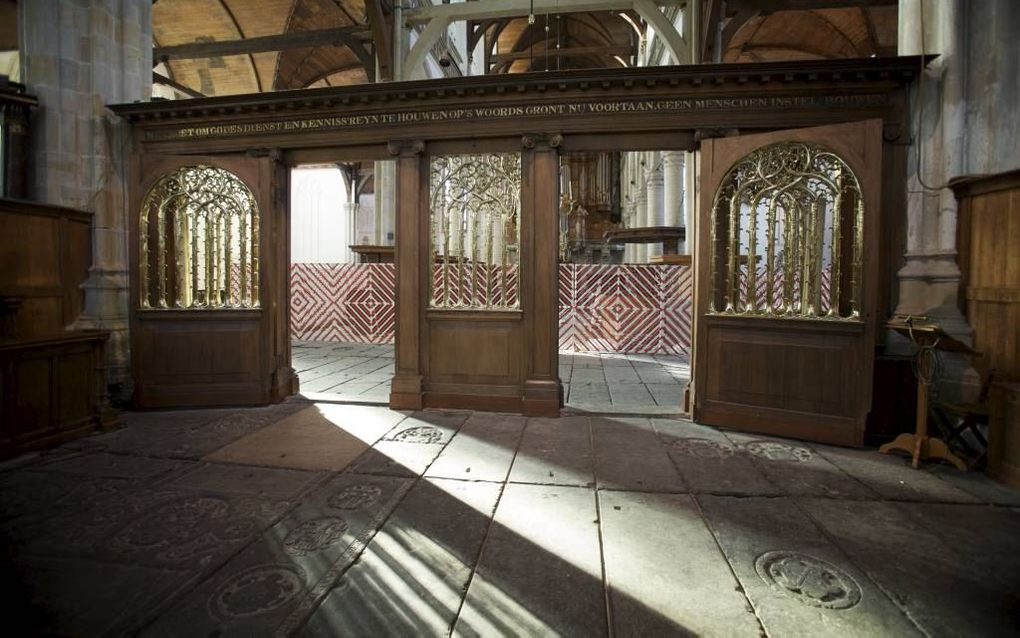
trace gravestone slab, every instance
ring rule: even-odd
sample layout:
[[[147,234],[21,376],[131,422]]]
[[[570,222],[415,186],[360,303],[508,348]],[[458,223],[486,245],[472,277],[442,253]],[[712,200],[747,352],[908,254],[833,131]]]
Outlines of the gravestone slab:
[[[606,575],[611,599],[615,634],[636,636],[672,635],[759,636],[760,627],[722,553],[689,496],[679,495],[599,491]]]
[[[496,635],[542,635],[591,636],[605,635],[607,631],[594,490],[574,487],[508,484],[505,488],[454,630],[455,635],[485,636]]]
[[[509,481],[522,483],[590,486],[594,484],[594,476],[589,423],[587,417],[565,417],[558,419],[533,418],[528,420],[518,452],[509,476]]]
[[[386,524],[374,537],[357,563],[341,577],[301,631],[302,635],[325,636],[350,635],[395,636],[448,634],[452,628],[501,489],[497,484],[429,478],[416,484],[397,508]]]

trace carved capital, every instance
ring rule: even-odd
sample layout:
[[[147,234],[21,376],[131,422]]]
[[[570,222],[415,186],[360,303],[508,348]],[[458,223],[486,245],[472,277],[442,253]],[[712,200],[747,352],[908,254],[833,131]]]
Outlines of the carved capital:
[[[425,145],[422,140],[394,140],[387,143],[387,150],[390,156],[397,157],[410,157],[424,153]]]
[[[548,133],[546,134],[526,134],[522,136],[522,145],[524,149],[529,150],[547,151],[559,147],[563,139],[562,135],[558,133]]]

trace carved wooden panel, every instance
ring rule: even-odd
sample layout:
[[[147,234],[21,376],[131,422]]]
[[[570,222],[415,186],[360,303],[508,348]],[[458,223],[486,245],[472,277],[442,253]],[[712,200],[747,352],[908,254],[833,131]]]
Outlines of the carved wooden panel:
[[[0,459],[30,450],[55,444],[100,428],[112,421],[112,414],[107,414],[103,349],[108,333],[99,331],[79,331],[48,337],[0,343]]]
[[[91,214],[70,209],[27,202],[0,199],[0,298],[17,300],[17,307],[13,322],[17,337],[24,339],[61,332],[79,316],[83,306],[83,292],[79,286],[87,279],[92,259]]]

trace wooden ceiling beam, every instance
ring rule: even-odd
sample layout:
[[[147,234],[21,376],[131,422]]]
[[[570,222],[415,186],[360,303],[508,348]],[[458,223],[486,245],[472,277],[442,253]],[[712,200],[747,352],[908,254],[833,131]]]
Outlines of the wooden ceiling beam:
[[[373,40],[376,59],[381,80],[388,81],[393,79],[392,58],[393,49],[391,44],[392,24],[392,16],[388,16],[384,11],[380,0],[365,0],[365,9]]]
[[[194,98],[203,98],[208,96],[159,73],[153,72],[152,75],[152,81],[153,83],[167,86],[179,92]]]
[[[327,46],[347,46],[358,55],[357,47],[364,51],[363,42],[371,40],[372,34],[370,27],[358,25],[346,27],[304,31],[226,41],[200,42],[169,46],[156,47],[153,51],[153,61],[157,63],[164,60],[181,59],[192,59],[238,55],[247,55],[252,53],[281,51],[291,49]]]
[[[520,17],[532,14],[537,15],[628,10],[633,8],[634,0],[478,0],[478,1],[453,4],[442,4],[408,9],[403,12],[403,18],[410,23],[426,22],[434,18],[441,17],[454,21]],[[654,4],[661,6],[676,6],[686,4],[686,0],[654,0]]]

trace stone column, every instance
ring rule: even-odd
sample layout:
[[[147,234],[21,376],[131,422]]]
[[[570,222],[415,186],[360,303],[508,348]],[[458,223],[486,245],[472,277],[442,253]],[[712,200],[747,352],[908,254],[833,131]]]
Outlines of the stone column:
[[[684,156],[683,171],[683,226],[688,234],[684,243],[684,254],[693,254],[695,238],[695,221],[697,197],[696,198],[698,184],[695,159],[696,155],[692,152],[685,152]]]
[[[395,175],[396,163],[392,161],[376,161],[375,166],[375,203],[376,237],[375,241],[377,245],[393,245],[394,241],[388,236],[394,233],[396,216],[395,197],[396,180]]]
[[[634,215],[635,221],[635,227],[645,227],[647,220],[648,198],[648,193],[647,189],[643,187],[639,187],[635,193],[635,211]],[[646,263],[649,255],[649,244],[634,244],[634,263]]]
[[[900,285],[897,314],[926,315],[936,321],[953,336],[969,343],[973,334],[957,303],[960,273],[956,260],[956,231],[957,203],[952,191],[944,186],[949,179],[963,173],[965,97],[963,87],[966,67],[963,17],[959,0],[943,2],[924,2],[922,22],[921,2],[901,2],[899,18],[899,54],[939,53],[939,57],[928,66],[921,81],[913,84],[911,99],[911,129],[916,132],[908,152],[907,181],[907,229],[905,263],[898,273]],[[967,363],[960,357],[945,358],[948,375],[959,380],[966,374]],[[904,340],[891,337],[890,345],[895,350],[909,351],[913,347]],[[923,121],[917,122],[918,112],[923,114]],[[922,29],[924,33],[924,51],[922,47]]]
[[[664,225],[670,227],[679,227],[683,225],[683,203],[684,153],[680,151],[671,151],[662,153],[662,170],[664,185]]]
[[[911,87],[912,142],[907,155],[907,243],[903,266],[898,273],[899,285],[898,314],[924,314],[939,322],[952,336],[969,343],[973,334],[958,305],[960,274],[957,264],[957,201],[946,184],[954,178],[970,174],[996,174],[1020,167],[1016,149],[1020,143],[1020,124],[1001,115],[1015,109],[1019,90],[1016,82],[993,81],[988,78],[1016,77],[1017,60],[1014,27],[1020,17],[1020,6],[1010,0],[989,0],[977,3],[960,0],[901,0],[899,10],[899,54],[939,54]],[[977,376],[964,357],[947,356],[943,399],[971,393],[980,385]],[[988,51],[1001,51],[1002,55],[989,55]]]
[[[105,108],[107,104],[148,100],[151,93],[152,47],[151,0],[52,0],[17,3],[23,80],[40,101],[33,129],[34,149],[30,195],[38,201],[94,212],[93,263],[85,285],[85,310],[72,327],[110,330],[111,336],[106,348],[108,381],[113,387],[114,399],[130,396],[128,320],[128,237],[127,164],[130,128]]]
[[[342,207],[342,214],[344,219],[344,223],[347,229],[346,242],[341,251],[344,263],[355,263],[354,253],[349,246],[357,244],[357,219],[360,208],[360,203],[353,201],[346,201]]]
[[[634,204],[631,202],[626,202],[623,213],[622,212],[623,226],[626,228],[633,228],[635,215]],[[630,243],[625,244],[623,262],[626,263],[633,263],[635,260],[635,245]]]
[[[660,152],[650,152],[647,167],[647,196],[646,227],[663,226],[664,194],[664,180]],[[653,257],[662,255],[663,250],[662,243],[648,244],[646,256],[648,261]]]

